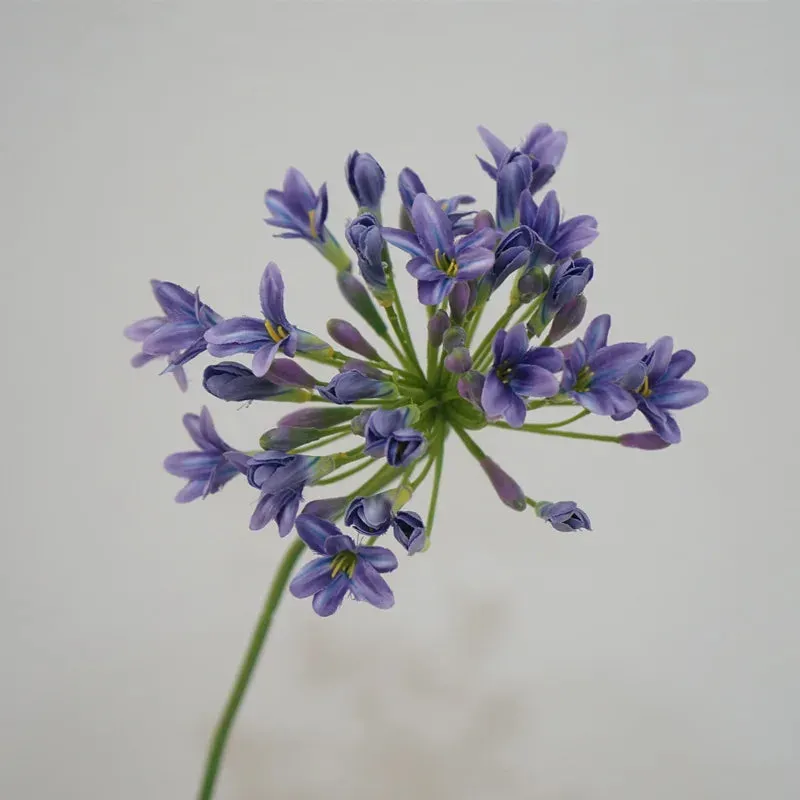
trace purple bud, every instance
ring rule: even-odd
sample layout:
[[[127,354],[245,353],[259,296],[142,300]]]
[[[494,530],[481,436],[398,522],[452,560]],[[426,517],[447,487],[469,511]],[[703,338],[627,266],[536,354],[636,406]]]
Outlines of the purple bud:
[[[278,384],[300,386],[311,389],[316,385],[316,379],[305,370],[296,360],[287,358],[275,358],[265,377],[274,381]]]
[[[490,458],[484,456],[479,462],[502,502],[516,511],[523,511],[526,507],[526,501],[524,493],[518,484]]]
[[[468,372],[472,367],[472,358],[469,350],[465,347],[456,347],[444,358],[444,367],[450,372],[454,374],[462,374]]]
[[[548,281],[546,273],[542,267],[536,267],[523,273],[520,277],[517,286],[519,296],[521,303],[528,303],[546,290]]]
[[[588,515],[572,501],[560,501],[555,503],[543,502],[536,503],[536,512],[538,516],[550,524],[558,531],[567,532],[585,529],[592,530]]]
[[[386,397],[395,393],[396,389],[390,381],[372,378],[355,369],[349,369],[334,376],[326,386],[318,388],[320,395],[332,402],[339,404],[348,404],[363,399]]]
[[[450,312],[454,322],[459,325],[463,322],[470,305],[470,296],[476,290],[467,282],[457,282],[451,293],[449,299]]]
[[[350,190],[360,208],[364,208],[375,214],[380,214],[380,201],[385,188],[385,172],[371,154],[354,151],[347,159],[345,172]]]
[[[387,335],[387,328],[372,300],[367,290],[359,279],[350,272],[342,270],[337,273],[337,281],[340,291],[348,303],[370,326],[381,338]]]
[[[315,407],[313,408],[302,408],[288,414],[279,419],[277,425],[279,427],[290,427],[313,428],[323,430],[349,421],[360,413],[358,409],[338,407],[333,408],[325,407]]]
[[[477,213],[474,219],[474,230],[480,230],[495,227],[495,222],[493,216],[490,211],[484,209],[477,212]]]
[[[327,321],[327,330],[332,339],[341,346],[367,358],[373,360],[379,360],[380,356],[375,349],[352,324],[344,320],[334,318]]]
[[[205,368],[203,378],[203,386],[210,394],[223,400],[234,401],[266,400],[279,401],[302,402],[312,396],[304,389],[299,389],[275,382],[266,377],[256,377],[250,369],[237,362],[220,362]]]
[[[448,329],[450,325],[450,319],[447,313],[440,309],[434,313],[432,317],[428,320],[428,338],[429,342],[434,348],[438,348],[442,343],[444,334]]]
[[[546,345],[550,345],[558,341],[571,332],[580,325],[585,314],[587,306],[587,301],[585,295],[581,294],[566,303],[556,314],[554,318],[549,332],[544,343]]]
[[[425,527],[421,517],[417,513],[408,511],[401,511],[394,518],[392,525],[395,538],[407,551],[410,556],[422,549],[425,543]]]
[[[460,396],[471,403],[478,408],[482,410],[481,399],[485,381],[485,376],[478,371],[472,370],[458,379],[457,388]]]
[[[620,438],[620,444],[625,447],[633,448],[651,451],[663,449],[669,446],[669,443],[664,440],[654,432],[649,431],[623,434]]]
[[[445,333],[442,341],[443,349],[448,353],[452,352],[454,349],[464,347],[466,343],[466,332],[462,327],[456,326],[451,326]]]
[[[351,430],[355,435],[364,436],[364,431],[370,416],[375,409],[369,408],[371,409],[365,409],[350,421]]]
[[[367,497],[356,497],[349,505],[345,514],[344,521],[346,525],[354,528],[362,534],[372,536],[383,534],[388,530],[392,522],[392,498],[389,493],[385,492]]]
[[[311,515],[331,521],[342,513],[348,504],[349,497],[345,496],[343,497],[325,498],[312,501],[306,504],[303,509],[303,513]]]

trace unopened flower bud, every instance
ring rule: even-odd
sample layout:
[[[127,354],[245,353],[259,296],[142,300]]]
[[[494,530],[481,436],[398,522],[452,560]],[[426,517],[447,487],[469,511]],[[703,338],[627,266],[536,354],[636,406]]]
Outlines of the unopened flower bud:
[[[371,360],[379,360],[380,356],[375,349],[352,324],[344,320],[334,318],[327,321],[327,330],[331,338],[339,345]]]
[[[456,347],[444,358],[444,367],[450,372],[454,374],[462,374],[469,371],[472,367],[472,358],[469,350],[465,347]]]
[[[450,313],[454,322],[459,325],[463,322],[469,307],[471,293],[475,291],[468,282],[458,282],[453,288],[449,298]]]
[[[625,447],[646,450],[650,451],[663,449],[669,447],[669,443],[665,441],[656,433],[652,431],[644,432],[627,433],[620,436],[620,444]]]
[[[448,353],[452,352],[455,348],[464,347],[466,343],[466,332],[462,327],[452,326],[445,332],[442,343],[444,351]]]
[[[587,301],[584,294],[580,294],[568,302],[557,312],[554,318],[549,332],[543,344],[550,345],[558,341],[578,327],[582,321],[587,307]]]
[[[430,344],[435,348],[441,346],[445,332],[450,328],[450,319],[447,313],[440,309],[434,313],[432,317],[428,320],[428,339]]]
[[[337,283],[342,294],[349,304],[370,326],[381,338],[387,334],[387,328],[372,300],[367,290],[358,278],[348,271],[339,271],[337,275]]]
[[[524,493],[520,486],[498,465],[490,458],[484,456],[479,462],[494,488],[498,496],[504,504],[517,511],[523,511],[527,505]]]

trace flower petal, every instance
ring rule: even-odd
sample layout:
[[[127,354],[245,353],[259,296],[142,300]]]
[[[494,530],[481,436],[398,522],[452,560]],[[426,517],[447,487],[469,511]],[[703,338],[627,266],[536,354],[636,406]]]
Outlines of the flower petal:
[[[501,162],[505,160],[511,151],[509,147],[504,144],[496,135],[483,126],[478,126],[477,130],[481,138],[495,160],[495,164],[499,166]]]
[[[381,573],[390,572],[397,568],[398,564],[397,558],[392,551],[386,548],[377,546],[362,546],[358,548],[358,556],[370,563],[375,570]]]
[[[649,364],[649,368],[647,372],[651,385],[657,382],[663,375],[670,362],[673,348],[673,340],[671,336],[664,336],[659,338],[645,355],[644,360]]]
[[[266,319],[276,328],[280,326],[286,329],[291,327],[285,315],[284,306],[284,294],[285,288],[281,273],[277,265],[273,262],[269,262],[264,271],[260,283],[259,293],[261,308]]]
[[[441,278],[440,280],[434,281],[419,281],[417,286],[418,292],[418,298],[421,303],[429,306],[438,305],[444,298],[448,296],[455,284],[453,280],[446,278]]]
[[[520,360],[520,364],[525,364],[540,367],[551,372],[558,372],[563,368],[564,362],[564,357],[561,351],[556,348],[550,347],[536,347],[530,349]]]
[[[356,600],[365,601],[378,608],[383,609],[391,608],[394,604],[394,597],[391,589],[379,572],[367,561],[359,559],[357,563],[351,583],[351,590]]]
[[[175,501],[179,503],[187,503],[204,496],[205,489],[207,481],[202,480],[191,480],[175,495]]]
[[[517,395],[512,393],[511,400],[504,413],[504,417],[507,423],[512,427],[517,428],[521,427],[524,423],[527,412],[527,408],[523,400]]]
[[[297,517],[295,524],[299,536],[311,550],[320,554],[325,554],[325,542],[329,537],[341,535],[341,531],[331,522],[325,519],[310,514],[304,513]]]
[[[443,277],[443,272],[430,262],[426,255],[425,257],[417,257],[413,258],[407,263],[406,268],[409,273],[418,280],[427,281],[440,281]]]
[[[203,335],[203,330],[194,319],[180,322],[168,322],[160,326],[145,338],[142,343],[142,350],[146,353],[154,355],[168,355],[184,349],[194,343],[198,337]]]
[[[264,377],[267,373],[279,348],[279,343],[273,341],[269,341],[257,350],[253,357],[252,368],[253,374],[257,377]]]
[[[326,617],[331,615],[337,611],[341,604],[350,587],[350,582],[345,573],[339,573],[329,584],[313,596],[312,606],[314,610],[319,616]]]
[[[315,594],[321,591],[331,582],[332,557],[321,557],[312,560],[304,565],[297,573],[289,585],[289,590],[294,597],[301,599]]]
[[[551,397],[557,394],[559,390],[559,381],[552,372],[540,366],[524,364],[520,364],[513,371],[511,375],[510,386],[513,392],[518,395],[544,398]]]
[[[166,317],[152,317],[139,320],[126,327],[123,332],[124,336],[133,341],[141,342],[167,322]]]
[[[488,249],[480,247],[475,247],[464,250],[458,257],[458,262],[457,278],[462,281],[475,279],[481,277],[489,271],[494,266],[494,252]]]
[[[589,354],[592,355],[601,348],[606,346],[611,322],[611,317],[607,314],[603,314],[598,316],[590,322],[582,339]]]
[[[524,356],[528,350],[529,338],[525,323],[520,322],[508,330],[505,340],[501,357],[501,361],[507,361],[513,364],[518,363]]]
[[[502,416],[511,403],[514,396],[513,392],[510,387],[502,382],[497,376],[494,370],[488,373],[486,378],[481,396],[481,404],[487,416],[493,418]]]
[[[234,317],[221,322],[205,332],[205,339],[211,345],[217,345],[255,343],[259,344],[263,342],[272,341],[265,328],[264,321],[250,317]]]
[[[644,354],[646,348],[643,344],[626,342],[607,346],[602,348],[589,358],[589,365],[597,381],[606,380],[616,377],[622,377]]]
[[[399,229],[387,227],[382,227],[381,232],[385,241],[393,245],[415,257],[423,257],[427,255],[425,250],[419,239],[415,234]]]
[[[663,381],[681,378],[694,364],[696,360],[694,353],[688,350],[684,349],[678,351],[673,354],[669,364],[662,377]]]
[[[708,388],[703,382],[681,379],[662,381],[655,386],[648,400],[663,409],[680,409],[689,407],[698,403],[705,399],[708,394]]]
[[[429,255],[433,256],[436,251],[452,256],[454,252],[454,240],[450,220],[436,201],[428,195],[420,193],[416,196],[412,205],[411,216],[415,231],[421,243]]]

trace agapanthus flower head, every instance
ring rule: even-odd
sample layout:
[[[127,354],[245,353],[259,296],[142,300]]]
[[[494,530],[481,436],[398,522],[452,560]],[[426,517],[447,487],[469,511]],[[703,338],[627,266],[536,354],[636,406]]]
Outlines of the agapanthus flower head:
[[[385,189],[385,172],[373,156],[368,153],[361,153],[356,150],[347,159],[345,169],[345,175],[352,195],[360,208],[380,217],[380,205],[382,196]]]
[[[131,324],[123,331],[126,337],[141,344],[141,351],[132,358],[131,364],[137,368],[159,357],[167,358],[166,372],[172,372],[182,391],[188,387],[182,366],[206,350],[205,332],[223,319],[211,307],[201,302],[198,291],[191,293],[177,284],[165,281],[151,280],[151,286],[155,297],[163,312],[162,316],[145,318]]]
[[[288,590],[297,598],[313,596],[312,607],[319,616],[328,616],[334,613],[348,594],[357,600],[367,602],[380,609],[388,609],[394,605],[394,595],[382,575],[397,568],[398,562],[393,553],[386,548],[356,544],[350,536],[344,533],[330,521],[304,513],[297,518],[296,525],[298,534],[311,550],[321,556],[306,564],[292,580]]]
[[[171,474],[185,479],[189,482],[179,491],[175,498],[177,502],[182,503],[205,497],[218,491],[241,471],[226,455],[235,452],[217,433],[208,409],[204,406],[199,415],[190,413],[184,414],[183,423],[190,437],[199,449],[171,454],[164,460],[164,468]]]
[[[620,383],[633,394],[638,408],[650,424],[654,432],[668,444],[680,443],[681,431],[671,411],[689,407],[703,401],[709,395],[706,385],[698,381],[684,379],[683,375],[694,365],[696,358],[690,350],[680,350],[674,353],[672,336],[660,337],[644,354],[641,361],[632,367]],[[619,413],[615,418],[624,420],[632,411]]]
[[[608,345],[607,340],[611,321],[609,315],[600,315],[589,324],[583,339],[577,339],[569,348],[562,377],[561,390],[582,406],[593,413],[608,416],[624,414],[635,410],[637,402],[632,393],[620,385],[623,379],[642,357],[646,349],[644,344],[628,342]]]
[[[554,174],[561,161],[567,145],[567,136],[565,132],[555,130],[547,123],[540,123],[532,129],[517,149],[508,148],[497,136],[483,126],[479,126],[478,131],[496,163],[492,165],[478,157],[480,165],[489,176],[496,180],[500,169],[512,158],[519,154],[525,154],[531,161],[531,176],[527,189],[534,193],[546,185]]]
[[[427,447],[427,441],[424,434],[412,427],[415,417],[410,407],[392,410],[378,409],[371,413],[364,429],[365,443],[364,452],[374,458],[384,457],[391,466],[406,466],[423,455]]]
[[[470,204],[474,202],[474,197],[465,194],[461,194],[438,200],[437,202],[450,221],[455,235],[467,234],[473,230],[473,221],[476,211],[459,211],[460,207],[465,204]],[[414,224],[411,215],[414,200],[418,194],[429,194],[416,172],[407,167],[400,171],[398,179],[398,186],[404,213],[409,224],[408,230],[413,230]]]
[[[384,239],[413,256],[407,265],[408,272],[418,280],[418,298],[424,305],[436,305],[449,295],[456,282],[473,280],[482,277],[494,264],[494,246],[496,235],[492,229],[482,229],[456,239],[451,222],[438,203],[426,194],[418,194],[414,199],[411,215],[415,230],[414,234],[397,229],[383,228]]]
[[[312,396],[308,391],[285,382],[278,382],[267,377],[258,377],[248,368],[236,362],[223,361],[206,367],[203,374],[203,385],[207,392],[220,399],[228,401],[240,401],[269,400],[293,402],[299,402]]]
[[[291,166],[286,172],[281,190],[269,189],[265,194],[265,203],[272,216],[265,220],[267,224],[284,229],[285,233],[275,234],[281,238],[301,238],[310,242],[339,269],[349,269],[350,263],[348,258],[325,225],[328,213],[328,198],[326,186],[324,182],[317,193],[299,170]]]
[[[275,357],[279,351],[291,357],[298,351],[328,350],[326,343],[310,334],[295,327],[288,321],[284,309],[284,283],[279,269],[274,262],[270,262],[265,269],[260,284],[260,299],[264,320],[248,317],[236,317],[222,321],[204,333],[209,352],[214,356],[223,357],[239,353],[253,353],[253,372],[258,378],[266,375]]]
[[[558,199],[554,191],[549,191],[538,206],[528,192],[524,192],[519,198],[518,221],[520,225],[526,226],[536,233],[540,238],[555,254],[554,261],[559,261],[573,256],[593,242],[599,236],[597,219],[588,215],[581,215],[563,220]]]
[[[489,418],[504,417],[507,423],[513,427],[520,427],[524,422],[527,411],[525,398],[536,397],[552,397],[558,393],[559,383],[554,374],[562,369],[564,361],[562,354],[554,348],[542,347],[529,347],[529,339],[524,323],[519,323],[507,331],[499,330],[492,343],[493,362],[482,391],[481,404]]]
[[[536,512],[538,516],[550,524],[554,529],[564,532],[570,532],[584,529],[591,530],[591,525],[588,515],[572,501],[560,501],[555,503],[541,502],[536,505]]]

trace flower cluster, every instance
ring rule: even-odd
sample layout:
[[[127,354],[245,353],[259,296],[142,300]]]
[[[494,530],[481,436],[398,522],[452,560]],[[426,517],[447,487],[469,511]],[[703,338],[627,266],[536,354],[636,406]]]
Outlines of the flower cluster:
[[[305,547],[315,554],[288,583],[292,596],[308,598],[319,616],[334,614],[348,595],[384,610],[395,600],[385,576],[399,566],[393,551],[375,543],[391,537],[408,556],[423,552],[430,546],[447,441],[453,433],[481,466],[502,503],[517,512],[528,509],[558,532],[590,530],[590,518],[574,501],[533,499],[472,437],[485,426],[655,451],[679,443],[682,435],[674,412],[702,401],[708,393],[704,384],[684,377],[696,360],[690,350],[675,350],[669,335],[653,342],[609,342],[611,318],[598,314],[572,342],[563,341],[582,324],[587,308],[586,291],[596,267],[584,252],[598,235],[598,221],[588,214],[565,218],[555,191],[546,190],[566,151],[567,134],[538,124],[518,147],[510,147],[485,128],[478,128],[492,160],[477,159],[494,184],[495,209],[474,210],[472,196],[458,193],[442,199],[429,193],[418,174],[406,167],[398,175],[401,216],[397,228],[384,224],[382,204],[387,175],[372,154],[356,151],[346,159],[345,176],[356,205],[342,237],[352,251],[352,259],[328,228],[328,193],[324,183],[317,193],[298,169],[288,169],[281,188],[266,191],[267,223],[281,229],[279,236],[307,241],[335,267],[337,287],[367,328],[339,318],[328,320],[324,338],[294,324],[309,325],[298,302],[285,304],[285,284],[278,265],[267,263],[259,287],[260,315],[223,317],[174,282],[151,282],[162,315],[141,320],[126,328],[126,335],[141,345],[134,367],[161,357],[184,390],[186,364],[205,353],[214,360],[203,370],[202,385],[211,396],[228,402],[277,402],[303,404],[266,429],[256,450],[237,450],[218,436],[207,407],[183,420],[197,449],[167,456],[166,471],[188,481],[175,498],[184,503],[215,493],[240,474],[256,492],[249,528],[259,530],[274,522],[281,538],[296,534],[286,576]],[[423,359],[416,349],[397,287],[392,247],[405,255],[405,269],[416,282],[416,296],[429,312]],[[598,435],[571,427],[592,414],[618,423],[639,412],[650,430]],[[352,492],[307,499],[306,494],[362,472],[372,471]],[[430,476],[433,482],[426,517],[409,508]],[[506,295],[497,320],[480,335],[487,307],[500,294]],[[564,418],[540,417],[563,409]]]

